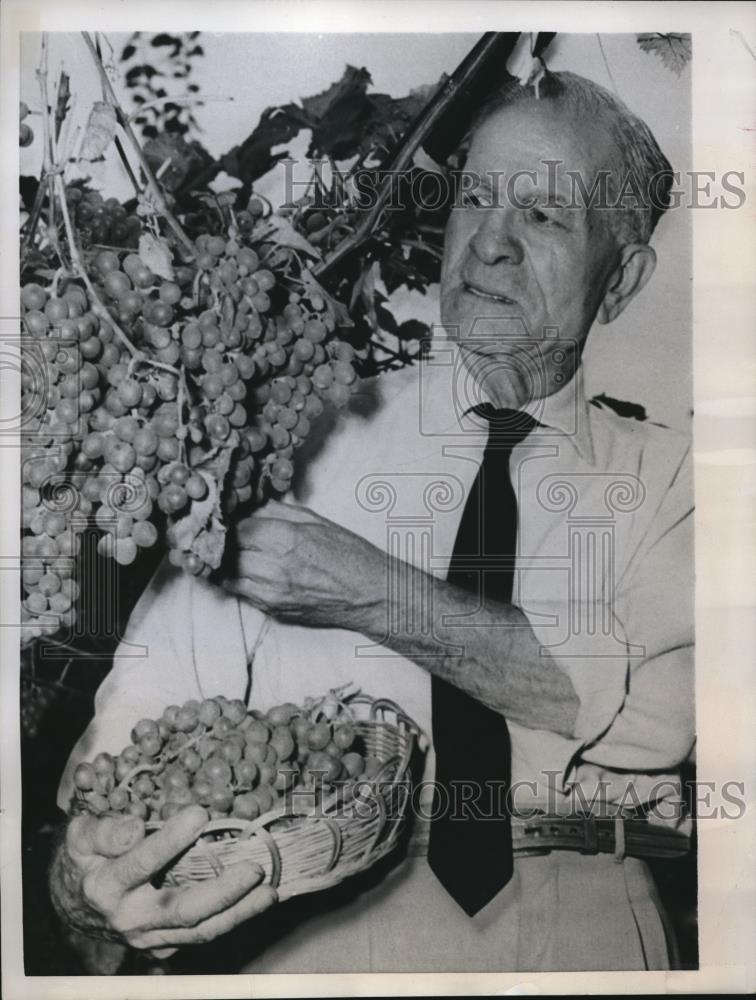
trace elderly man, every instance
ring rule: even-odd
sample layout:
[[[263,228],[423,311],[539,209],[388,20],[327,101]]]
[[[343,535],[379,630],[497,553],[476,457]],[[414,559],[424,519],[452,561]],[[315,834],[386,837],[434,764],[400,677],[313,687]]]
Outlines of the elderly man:
[[[338,894],[269,909],[276,895],[243,866],[190,890],[156,890],[148,879],[193,840],[206,815],[190,808],[145,840],[139,820],[74,819],[52,873],[53,898],[64,916],[80,930],[156,953],[213,938],[257,914],[246,930],[246,972],[511,971],[666,968],[671,960],[664,916],[643,858],[687,849],[676,769],[693,747],[692,580],[692,490],[686,437],[660,426],[624,419],[583,397],[580,357],[590,328],[615,319],[650,280],[656,260],[648,241],[665,204],[612,202],[631,173],[635,192],[658,194],[667,164],[648,128],[605,90],[573,74],[552,74],[534,91],[510,84],[484,108],[473,130],[460,195],[447,229],[441,284],[443,330],[422,365],[367,383],[305,466],[292,503],[271,503],[238,527],[238,571],[221,588],[163,567],[139,602],[111,673],[98,693],[95,718],[71,759],[123,745],[134,718],[158,714],[167,703],[224,692],[263,707],[349,681],[399,702],[430,737],[423,788],[408,849],[389,869],[355,878]],[[59,795],[64,807],[70,794],[70,765]],[[491,790],[510,787],[505,804]]]

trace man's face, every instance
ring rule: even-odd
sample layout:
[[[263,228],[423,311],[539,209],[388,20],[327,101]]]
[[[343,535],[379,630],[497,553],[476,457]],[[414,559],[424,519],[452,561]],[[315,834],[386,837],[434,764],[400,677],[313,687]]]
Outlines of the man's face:
[[[598,169],[610,169],[612,149],[605,131],[568,118],[558,102],[532,99],[498,111],[483,122],[472,138],[462,191],[447,226],[441,281],[441,320],[447,328],[457,328],[464,364],[497,405],[515,408],[556,391],[570,379],[579,365],[582,348],[617,260],[618,245],[609,225],[609,211],[581,206],[565,171],[579,171],[588,192]],[[552,183],[546,161],[559,161],[559,168],[551,167]],[[522,172],[512,188],[516,172]]]

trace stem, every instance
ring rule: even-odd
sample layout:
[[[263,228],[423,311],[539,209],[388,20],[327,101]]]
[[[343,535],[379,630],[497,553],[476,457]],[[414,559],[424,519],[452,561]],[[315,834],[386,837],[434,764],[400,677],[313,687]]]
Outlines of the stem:
[[[23,262],[29,250],[35,235],[41,214],[47,187],[47,177],[43,170],[35,195],[34,201],[21,247],[20,253],[20,257],[23,267]]]
[[[188,256],[194,259],[195,253],[194,246],[169,208],[162,190],[157,182],[127,115],[120,104],[90,35],[88,32],[82,32],[82,36],[91,54],[100,77],[103,89],[116,114],[117,120],[130,143],[138,159],[156,208],[173,231]]]
[[[40,90],[42,107],[41,111],[43,130],[43,164],[40,179],[27,228],[20,252],[20,256],[22,263],[32,244],[40,218],[46,190],[48,186],[48,178],[50,170],[50,158],[49,143],[47,134],[49,126],[49,108],[47,90],[47,34],[43,32],[41,44],[40,62],[36,75]]]
[[[463,96],[470,88],[473,78],[482,70],[486,69],[493,52],[499,59],[513,49],[520,33],[512,33],[508,36],[497,33],[486,33],[449,78],[441,83],[433,96],[405,135],[399,147],[384,166],[385,174],[379,186],[375,203],[358,224],[353,235],[342,242],[328,260],[322,262],[313,269],[313,275],[319,280],[339,266],[349,256],[370,239],[398,180],[411,166],[415,152],[430,135],[448,111],[458,95]],[[503,54],[502,48],[509,50]]]
[[[141,195],[142,191],[139,182],[127,157],[122,143],[119,137],[115,135],[114,140],[114,144],[126,172],[137,196]]]
[[[416,240],[402,240],[403,246],[417,249],[419,251],[427,253],[438,260],[442,260],[443,255],[441,251],[429,244]]]
[[[137,196],[142,195],[141,186],[137,178],[129,161],[122,143],[118,136],[114,136],[114,145],[124,168],[131,182]],[[99,61],[102,61],[102,57],[99,38],[96,42],[96,54]],[[103,101],[107,101],[108,95],[103,82],[101,78],[101,86]],[[112,55],[112,47],[108,41],[111,51]]]
[[[65,188],[62,175],[58,173],[55,177],[55,183],[61,206],[61,210],[72,262],[74,267],[84,282],[91,299],[96,305],[95,313],[102,319],[110,323],[117,337],[130,353],[134,359],[145,357],[132,343],[128,337],[112,317],[98,295],[84,267],[76,241],[65,195]]]

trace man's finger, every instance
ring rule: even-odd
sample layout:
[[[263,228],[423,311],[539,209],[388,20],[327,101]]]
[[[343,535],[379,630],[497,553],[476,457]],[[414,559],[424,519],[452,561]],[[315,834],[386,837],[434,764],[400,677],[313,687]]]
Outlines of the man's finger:
[[[179,853],[191,846],[208,819],[206,811],[198,806],[191,806],[167,821],[161,829],[146,837],[127,853],[113,860],[108,868],[108,877],[123,890],[133,889],[146,883],[155,874],[170,863]]]
[[[300,505],[286,503],[272,498],[267,501],[263,511],[263,516],[268,515],[274,518],[300,523],[311,523],[324,520],[308,508]]]
[[[142,820],[137,817],[114,817],[110,816],[99,818],[88,813],[74,818],[69,825],[67,833],[67,847],[73,855],[97,855],[109,858],[116,858],[133,848],[144,836],[144,825]]]
[[[177,947],[208,942],[228,932],[240,924],[263,912],[276,902],[278,897],[276,892],[271,886],[262,886],[253,890],[241,900],[222,913],[216,914],[192,928],[155,930],[145,933],[139,940],[130,942],[133,947],[155,950],[170,947]]]
[[[251,549],[255,549],[264,535],[265,526],[263,520],[253,518],[249,518],[237,526],[236,533],[236,540],[239,546],[242,550]]]
[[[168,908],[162,915],[162,926],[168,928],[184,928],[196,926],[216,914],[222,913],[245,896],[263,880],[264,872],[259,865],[241,862],[231,866],[219,876],[176,891]]]

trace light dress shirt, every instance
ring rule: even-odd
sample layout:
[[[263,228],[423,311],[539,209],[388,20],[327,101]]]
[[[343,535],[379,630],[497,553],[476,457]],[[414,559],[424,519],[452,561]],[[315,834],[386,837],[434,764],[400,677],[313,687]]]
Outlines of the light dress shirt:
[[[585,400],[581,371],[557,392],[524,407],[540,424],[510,455],[510,472],[518,500],[518,548],[513,595],[547,656],[570,678],[580,702],[572,737],[510,723],[514,808],[565,812],[655,805],[650,818],[682,828],[678,768],[694,744],[693,601],[693,495],[689,437],[654,423],[620,417],[608,407]],[[263,709],[347,684],[398,702],[424,732],[427,749],[420,813],[426,815],[432,798],[431,677],[423,667],[352,631],[281,624],[209,582],[183,574],[164,562],[140,599],[116,652],[113,668],[96,694],[94,718],[73,751],[59,788],[59,805],[68,808],[73,766],[103,749],[117,754],[129,741],[129,730],[140,717],[158,718],[166,705],[222,693]],[[470,409],[485,399],[462,366],[455,344],[442,340],[422,364],[365,381],[346,412],[323,416],[301,452],[291,502],[301,503],[434,576],[445,579],[466,497],[482,458],[489,426]],[[472,627],[492,627],[481,613],[467,623]],[[432,626],[418,617],[417,629]]]

